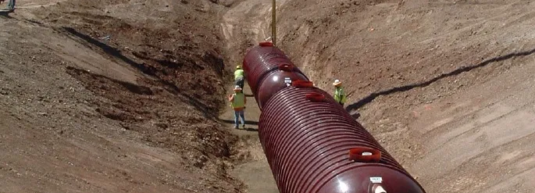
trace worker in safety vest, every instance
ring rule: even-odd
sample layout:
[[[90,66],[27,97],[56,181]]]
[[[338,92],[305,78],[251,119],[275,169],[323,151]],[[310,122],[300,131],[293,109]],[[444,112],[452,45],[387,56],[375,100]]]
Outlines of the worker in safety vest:
[[[236,67],[236,71],[234,73],[235,85],[236,85],[243,89],[244,87],[244,74],[245,74],[243,69],[242,69],[240,65],[237,65]]]
[[[230,95],[228,99],[231,104],[232,108],[234,109],[234,113],[235,129],[239,129],[239,119],[241,116],[243,128],[245,128],[245,124],[244,111],[246,102],[246,98],[242,91],[242,88],[236,85],[234,89],[235,93],[231,95]]]
[[[346,100],[346,96],[342,87],[342,82],[340,80],[336,79],[333,84],[333,85],[335,88],[334,97],[335,101],[339,103],[339,104],[343,106]]]

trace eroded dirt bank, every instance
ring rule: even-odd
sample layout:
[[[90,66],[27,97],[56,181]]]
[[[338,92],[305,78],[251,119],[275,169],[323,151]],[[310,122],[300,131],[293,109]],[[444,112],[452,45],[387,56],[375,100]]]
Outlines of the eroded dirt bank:
[[[430,192],[534,192],[533,181],[526,176],[534,174],[533,145],[525,142],[533,140],[533,100],[529,97],[533,91],[531,70],[535,64],[533,58],[535,44],[531,27],[535,21],[534,5],[532,1],[518,0],[499,1],[495,0],[468,1],[428,0],[365,0],[305,1],[294,0],[287,3],[281,10],[279,27],[281,40],[279,44],[292,58],[322,89],[331,90],[331,82],[335,79],[345,80],[346,92],[350,93],[347,110],[362,112],[361,122],[424,186]]]
[[[276,192],[268,166],[254,131],[259,112],[252,100],[248,103],[249,131],[235,131],[221,124],[232,120],[223,96],[228,93],[229,72],[242,58],[247,47],[269,36],[269,2],[257,0],[227,1],[129,1],[40,0],[20,2],[20,9],[13,15],[0,17],[0,172],[0,192]],[[319,87],[330,90],[330,82],[337,78],[343,80],[349,94],[348,110],[362,112],[361,122],[424,186],[428,192],[534,192],[533,133],[535,107],[533,99],[534,41],[530,28],[535,23],[534,4],[526,0],[482,0],[478,1],[428,0],[288,0],[279,2],[279,44]],[[247,178],[254,174],[259,178]]]
[[[82,0],[62,1],[21,1],[15,14],[0,16],[1,102],[0,150],[2,159],[0,164],[1,192],[241,192],[242,184],[227,173],[232,166],[230,146],[236,141],[216,118],[224,102],[225,88],[223,84],[229,74],[225,69],[221,46],[224,41],[221,37],[217,13],[226,7],[209,1],[86,1]]]

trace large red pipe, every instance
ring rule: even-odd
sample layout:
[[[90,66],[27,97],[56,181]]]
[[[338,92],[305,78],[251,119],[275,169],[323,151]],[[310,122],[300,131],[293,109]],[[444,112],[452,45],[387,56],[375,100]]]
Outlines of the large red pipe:
[[[354,120],[329,94],[320,89],[313,87],[306,77],[289,60],[280,50],[267,43],[262,43],[261,46],[256,46],[249,50],[244,61],[244,67],[248,81],[262,110],[259,123],[259,136],[278,187],[281,193],[381,193],[385,192],[398,193],[424,193],[423,188],[398,164],[359,123]],[[291,77],[291,85],[284,81],[284,77]],[[270,74],[280,77],[276,79],[266,79]]]

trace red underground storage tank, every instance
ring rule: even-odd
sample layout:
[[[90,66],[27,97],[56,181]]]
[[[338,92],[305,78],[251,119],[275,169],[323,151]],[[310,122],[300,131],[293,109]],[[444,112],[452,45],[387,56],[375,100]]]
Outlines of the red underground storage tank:
[[[286,85],[285,80],[308,80],[308,78],[297,68],[293,64],[280,49],[273,47],[271,43],[265,42],[249,50],[246,55],[243,64],[244,71],[246,72],[246,79],[261,110],[264,103],[277,91],[287,86]]]
[[[313,86],[302,72],[298,70],[282,52],[268,43],[262,43],[249,50],[244,61],[244,68],[248,82],[262,110],[259,123],[259,136],[280,193],[426,193],[416,180],[410,176],[388,152],[357,122],[326,92]],[[285,78],[290,78],[291,83],[285,82]]]

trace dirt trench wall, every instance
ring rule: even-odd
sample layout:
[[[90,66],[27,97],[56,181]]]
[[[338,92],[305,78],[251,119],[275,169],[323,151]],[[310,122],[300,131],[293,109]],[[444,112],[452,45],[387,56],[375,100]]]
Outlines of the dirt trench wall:
[[[197,191],[208,192],[212,191],[225,192],[238,192],[241,184],[226,174],[231,165],[230,146],[236,139],[223,129],[217,118],[220,109],[224,104],[225,82],[231,75],[226,67],[222,52],[224,43],[220,33],[217,13],[232,5],[231,1],[133,1],[95,1],[73,0],[35,10],[34,14],[39,18],[34,21],[41,26],[53,28],[55,32],[88,48],[114,62],[110,64],[94,63],[82,63],[77,59],[84,57],[82,53],[61,55],[74,64],[66,69],[67,73],[81,82],[85,87],[96,95],[101,96],[106,100],[96,100],[96,111],[104,117],[116,121],[126,130],[139,133],[145,141],[153,146],[163,148],[179,154],[184,159],[183,166],[187,172],[204,174]]]
[[[291,58],[319,87],[328,91],[332,90],[331,83],[336,79],[342,80],[349,97],[346,106],[348,111],[359,111],[362,115],[360,121],[386,148],[399,161],[413,174],[417,174],[418,168],[413,168],[412,164],[421,159],[427,151],[421,144],[426,144],[426,139],[422,140],[422,129],[411,126],[414,121],[419,119],[418,109],[432,108],[434,102],[450,99],[447,105],[454,105],[460,102],[450,98],[461,93],[467,93],[480,85],[486,84],[498,76],[524,64],[533,52],[532,34],[528,27],[533,23],[532,2],[521,0],[501,1],[497,0],[479,1],[467,1],[387,0],[383,1],[363,0],[337,0],[331,1],[309,0],[292,0],[285,4],[279,11],[279,45]],[[451,189],[441,189],[444,182],[439,180],[440,176],[434,176],[433,180],[428,178],[423,181],[429,192],[458,192]]]

